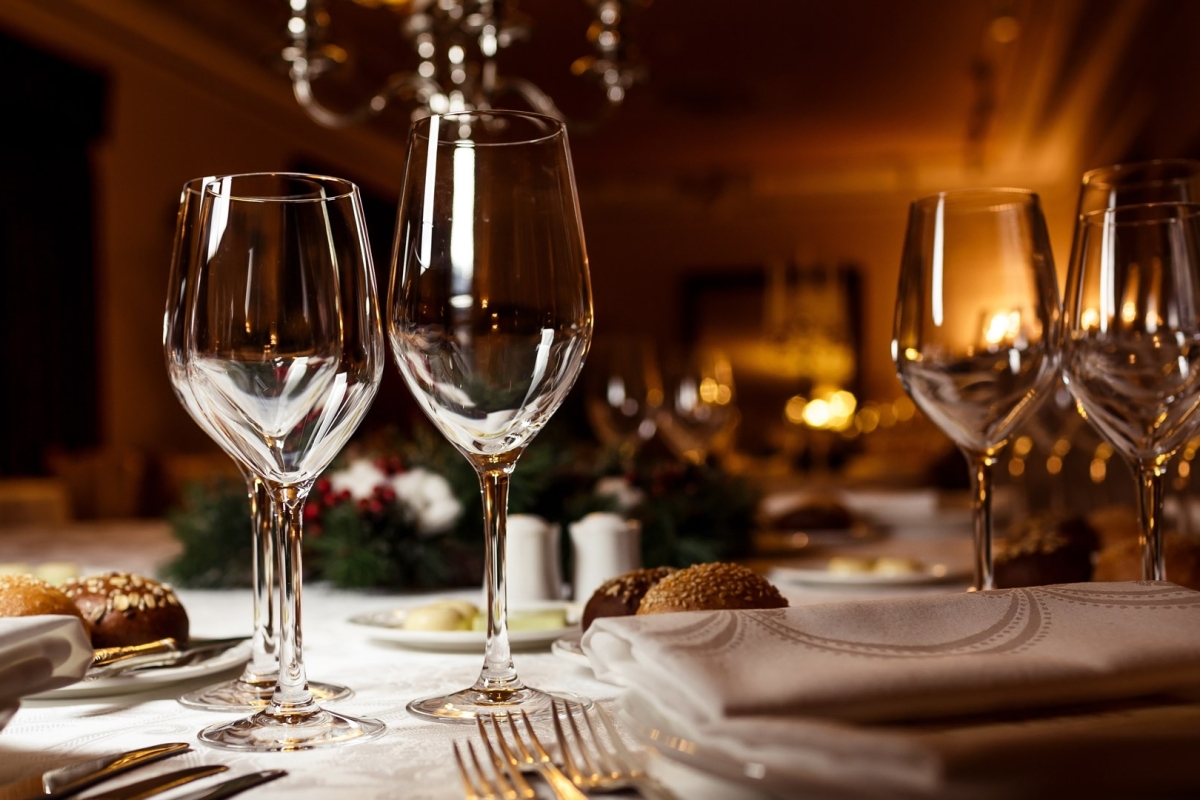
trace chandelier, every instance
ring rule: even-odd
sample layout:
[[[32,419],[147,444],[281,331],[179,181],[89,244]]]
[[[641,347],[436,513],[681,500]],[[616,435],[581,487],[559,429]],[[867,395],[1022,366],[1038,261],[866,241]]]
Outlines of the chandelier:
[[[287,25],[290,43],[283,51],[298,104],[317,122],[335,129],[361,123],[381,113],[393,101],[413,104],[413,119],[431,114],[494,108],[501,97],[514,96],[538,112],[564,120],[564,116],[551,97],[529,79],[499,74],[496,61],[499,52],[514,43],[530,38],[530,20],[506,0],[352,0],[359,5],[372,8],[387,7],[399,16],[402,32],[418,58],[416,70],[392,73],[374,95],[348,112],[333,111],[315,97],[314,82],[347,60],[346,50],[326,40],[330,17],[323,0],[288,0],[291,14]],[[586,0],[596,15],[586,31],[594,52],[577,59],[570,68],[575,75],[597,81],[606,100],[601,119],[621,104],[629,88],[644,76],[644,70],[630,55],[621,30],[624,14],[632,4],[645,4],[646,0]]]

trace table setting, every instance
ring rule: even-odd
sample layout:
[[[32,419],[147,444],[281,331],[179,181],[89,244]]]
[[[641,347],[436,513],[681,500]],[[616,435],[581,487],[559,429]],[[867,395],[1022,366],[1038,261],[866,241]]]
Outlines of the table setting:
[[[509,512],[524,475],[533,483],[540,435],[579,378],[595,332],[589,271],[565,125],[542,114],[485,110],[430,115],[412,123],[388,286],[377,288],[358,186],[342,178],[302,173],[221,174],[187,182],[181,195],[163,326],[167,372],[180,404],[239,470],[236,534],[251,589],[175,587],[148,577],[162,568],[101,537],[81,537],[69,558],[95,574],[56,585],[30,575],[0,576],[0,597],[17,601],[0,616],[0,797],[213,798],[251,790],[259,797],[580,798],[615,792],[657,800],[714,797],[1055,797],[1074,792],[1189,796],[1200,784],[1191,762],[1200,738],[1200,590],[1169,582],[1162,481],[1170,459],[1197,433],[1200,390],[1191,349],[1200,337],[1200,208],[1190,204],[1200,170],[1152,176],[1116,167],[1085,175],[1063,303],[1037,194],[1016,188],[942,192],[912,202],[897,295],[893,360],[912,405],[959,447],[970,469],[968,503],[946,508],[937,492],[837,486],[827,478],[794,481],[725,515],[740,548],[727,558],[700,558],[677,536],[671,562],[645,556],[663,516],[642,521],[619,511],[688,494],[702,524],[717,524],[703,475],[737,425],[731,366],[712,354],[682,359],[660,381],[651,360],[620,354],[637,379],[605,383],[587,411],[608,433],[621,469],[604,487],[605,507],[578,506],[571,521]],[[997,513],[1019,516],[993,490],[998,455],[1062,379],[1085,417],[1137,473],[1139,580],[1009,582],[995,534]],[[460,502],[451,481],[417,463],[337,462],[375,399],[388,351],[409,392],[477,487],[480,506]],[[419,584],[430,560],[406,561],[404,594],[386,593],[386,561],[433,549],[443,567],[472,575],[471,588]],[[660,431],[679,464],[637,488],[638,453]],[[360,527],[337,528],[346,515],[404,528],[381,557],[357,558],[370,540]],[[439,536],[464,517],[479,525],[483,558]],[[49,550],[32,535],[14,561],[47,562]],[[1061,525],[1030,558],[1064,549]],[[757,526],[774,534],[756,553]]]

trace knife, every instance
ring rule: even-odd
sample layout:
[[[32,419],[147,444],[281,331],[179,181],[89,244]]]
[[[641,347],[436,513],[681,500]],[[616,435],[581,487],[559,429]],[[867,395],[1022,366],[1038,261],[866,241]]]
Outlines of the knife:
[[[227,771],[228,767],[221,765],[205,765],[180,770],[156,776],[105,792],[90,795],[86,800],[142,800],[202,778]]]
[[[197,790],[190,793],[175,797],[174,800],[221,800],[232,796],[255,786],[274,780],[288,774],[283,770],[275,769],[252,773],[225,780],[213,787]]]
[[[119,754],[113,754],[68,766],[50,770],[38,775],[0,786],[0,800],[32,800],[36,798],[63,798],[71,796],[99,782],[139,766],[188,751],[191,746],[185,743],[167,743]]]
[[[92,680],[109,677],[134,669],[178,665],[190,663],[198,658],[217,654],[246,641],[248,637],[235,637],[223,639],[196,640],[181,646],[173,637],[139,645],[97,649],[94,655],[92,663],[84,680]]]

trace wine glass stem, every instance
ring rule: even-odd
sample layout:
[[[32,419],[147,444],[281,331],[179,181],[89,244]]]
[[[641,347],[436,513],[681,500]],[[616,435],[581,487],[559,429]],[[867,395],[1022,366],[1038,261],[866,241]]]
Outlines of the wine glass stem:
[[[1162,538],[1163,475],[1165,470],[1156,464],[1138,463],[1135,468],[1138,475],[1139,490],[1138,504],[1141,521],[1139,540],[1142,551],[1142,580],[1165,580],[1165,562]]]
[[[286,717],[309,714],[320,710],[308,688],[302,657],[301,610],[302,563],[301,544],[303,504],[312,483],[272,487],[279,532],[278,552],[280,609],[279,650],[279,673],[273,697],[265,712],[273,716]]]
[[[994,590],[992,498],[992,477],[991,468],[996,462],[995,456],[981,453],[965,453],[970,467],[971,495],[974,527],[974,591]]]
[[[252,530],[254,539],[252,552],[253,590],[253,631],[251,657],[240,679],[248,683],[265,683],[275,681],[277,670],[275,629],[274,574],[275,544],[276,533],[275,528],[276,517],[269,487],[257,476],[246,474],[247,492],[250,503]]]
[[[484,666],[474,687],[477,691],[506,693],[523,688],[513,663],[507,629],[506,576],[506,522],[509,481],[514,466],[510,464],[490,465],[479,469],[485,526],[485,587],[488,616]]]

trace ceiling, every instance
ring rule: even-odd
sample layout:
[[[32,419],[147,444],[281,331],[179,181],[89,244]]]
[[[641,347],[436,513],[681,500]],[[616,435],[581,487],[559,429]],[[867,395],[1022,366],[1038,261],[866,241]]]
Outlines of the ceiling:
[[[914,191],[982,180],[1040,185],[1062,178],[1073,184],[1082,168],[1132,157],[1199,155],[1200,113],[1189,97],[1200,76],[1200,4],[1167,0],[923,0],[919,4],[879,0],[753,0],[637,0],[627,16],[628,40],[648,69],[648,80],[632,89],[623,107],[594,132],[575,124],[572,145],[582,189],[620,202],[663,186],[705,196],[733,188],[778,195]],[[287,43],[288,0],[61,0],[50,13],[100,20],[169,67],[191,60],[198,80],[243,86],[287,104],[288,86],[281,50]],[[417,59],[400,29],[412,0],[325,0],[330,16],[329,40],[349,54],[341,69],[316,81],[318,99],[334,108],[351,109],[379,89],[391,72],[414,69]],[[575,123],[594,119],[603,110],[599,87],[569,74],[570,62],[590,51],[584,34],[593,12],[585,0],[510,0],[508,5],[532,19],[532,38],[500,52],[500,72],[530,79],[546,90]],[[400,157],[409,108],[393,108],[371,123],[365,135],[392,161]]]

